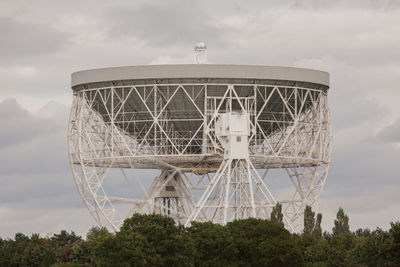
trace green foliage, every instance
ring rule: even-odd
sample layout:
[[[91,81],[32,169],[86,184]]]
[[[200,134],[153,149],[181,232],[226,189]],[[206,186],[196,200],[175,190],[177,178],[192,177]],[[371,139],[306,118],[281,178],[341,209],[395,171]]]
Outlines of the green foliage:
[[[327,253],[328,253],[327,258],[327,262],[328,266],[347,266],[352,265],[351,257],[350,252],[351,249],[354,245],[354,237],[351,233],[343,234],[338,235],[334,235],[329,241],[329,245]]]
[[[367,229],[368,230],[359,230],[355,233],[354,244],[353,248],[351,248],[350,255],[351,258],[350,261],[366,266],[391,266],[391,265],[386,264],[390,262],[390,248],[391,242],[389,233],[382,230],[378,228],[377,230],[371,232]]]
[[[155,214],[151,215],[142,215],[136,214],[132,218],[125,220],[120,232],[116,235],[133,232],[136,232],[142,235],[147,241],[150,247],[154,249],[158,259],[157,264],[167,266],[165,265],[174,266],[189,266],[193,265],[193,260],[192,256],[194,251],[194,247],[186,229],[181,225],[177,226],[172,218]]]
[[[194,248],[193,244],[186,229],[181,225],[177,226],[172,218],[154,214],[150,215],[145,215],[135,214],[132,218],[126,219],[119,232],[102,240],[99,245],[96,254],[96,262],[101,265],[107,265],[110,258],[119,259],[118,265],[127,265],[144,266],[148,265],[169,266],[194,266],[193,260]]]
[[[273,207],[271,214],[271,221],[281,224],[283,227],[283,218],[282,207],[281,203],[278,202],[275,207]]]
[[[350,233],[349,226],[349,220],[348,216],[344,213],[344,210],[340,207],[337,213],[336,219],[334,222],[333,235],[337,235],[346,234]]]
[[[27,266],[48,266],[55,262],[56,258],[56,252],[52,245],[51,241],[47,239],[42,238],[37,234],[32,234],[31,238],[27,244],[21,257],[21,264]]]
[[[315,217],[314,219],[315,214],[312,210],[311,206],[307,205],[304,212],[304,228],[303,233],[307,234],[311,234],[313,232],[315,221]]]
[[[61,234],[56,234],[51,238],[52,244],[56,249],[56,252],[57,262],[69,262],[71,261],[70,257],[72,250],[72,246],[76,241],[81,240],[81,237],[77,236],[72,230],[71,234],[64,230],[63,230],[59,233]]]
[[[189,229],[190,236],[194,243],[195,248],[195,266],[228,266],[235,262],[236,252],[232,236],[226,227],[208,222],[205,223],[193,222],[191,227]]]
[[[322,230],[321,226],[322,218],[322,214],[318,213],[316,219],[315,216],[315,212],[313,212],[311,206],[307,205],[304,212],[304,225],[303,234],[308,235],[313,235],[319,239],[322,235]]]
[[[389,231],[389,232],[391,239],[390,254],[393,261],[400,266],[400,221],[395,222],[397,223],[391,223],[391,228]]]
[[[79,264],[82,266],[95,266],[95,254],[96,250],[100,245],[103,239],[113,235],[108,232],[106,228],[93,227],[89,231],[86,236],[86,240],[78,240],[73,244],[71,248],[70,259],[71,262]]]
[[[339,209],[332,234],[325,232],[322,236],[321,221],[323,215],[314,213],[308,206],[305,211],[305,224],[303,235],[292,234],[285,230],[280,219],[281,208],[277,205],[271,220],[251,219],[233,221],[224,226],[209,222],[203,223],[193,222],[191,227],[187,228],[176,224],[171,218],[158,215],[135,215],[125,221],[119,232],[110,234],[105,228],[94,227],[89,230],[85,240],[75,234],[63,231],[51,237],[44,237],[34,234],[30,237],[18,232],[13,239],[0,240],[0,266],[37,266],[70,267],[109,266],[400,266],[400,221],[391,223],[389,231],[379,230],[360,229],[351,234],[349,229],[348,218],[343,209]]]
[[[318,237],[318,238],[322,237],[322,229],[321,225],[322,221],[322,214],[320,213],[318,213],[316,218],[314,227],[313,232],[314,236]]]
[[[303,260],[300,251],[296,246],[293,238],[289,232],[278,223],[265,220],[251,218],[244,220],[239,220],[228,223],[227,226],[232,235],[237,252],[237,265],[242,266],[300,266],[303,264]]]
[[[64,247],[68,245],[70,245],[76,241],[81,239],[81,237],[77,236],[72,230],[71,234],[64,230],[63,230],[59,233],[61,234],[53,234],[55,235],[51,238],[56,245],[60,247]]]
[[[69,260],[73,263],[78,263],[82,265],[83,266],[90,266],[94,264],[94,261],[91,247],[89,243],[89,242],[82,240],[76,240],[71,247],[71,251],[69,256]]]
[[[68,262],[66,263],[57,263],[53,265],[50,266],[52,267],[83,267],[86,265],[82,264]]]
[[[95,261],[98,266],[137,266],[156,265],[160,259],[156,254],[154,248],[152,248],[144,237],[138,233],[134,232],[117,235],[111,235],[106,237],[102,237],[95,251]]]

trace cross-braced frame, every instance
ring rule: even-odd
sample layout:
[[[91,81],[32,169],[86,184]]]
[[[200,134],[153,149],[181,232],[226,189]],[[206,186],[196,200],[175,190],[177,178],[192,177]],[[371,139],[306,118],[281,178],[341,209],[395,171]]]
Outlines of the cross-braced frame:
[[[224,224],[232,220],[251,217],[268,218],[273,207],[278,201],[283,205],[284,222],[287,228],[293,231],[297,231],[305,205],[313,205],[318,198],[326,181],[331,155],[331,128],[326,89],[302,86],[226,82],[222,81],[217,83],[205,82],[155,83],[96,86],[75,91],[69,126],[69,138],[70,160],[75,182],[88,209],[99,224],[109,225],[115,230],[119,229],[123,219],[135,213],[161,213],[173,217],[176,221],[188,225],[192,220],[216,222]],[[226,148],[216,132],[216,126],[221,114],[234,113],[246,114],[249,118],[249,134],[246,138],[248,153],[247,159],[225,159]],[[104,187],[105,183],[112,184],[117,176],[121,179],[130,193],[123,196],[115,195]],[[160,174],[152,181],[137,174],[136,169],[160,169]]]

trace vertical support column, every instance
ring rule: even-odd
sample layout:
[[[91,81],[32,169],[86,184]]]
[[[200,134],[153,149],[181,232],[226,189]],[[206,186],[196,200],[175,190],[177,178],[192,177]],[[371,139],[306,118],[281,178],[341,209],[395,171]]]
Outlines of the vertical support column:
[[[318,145],[319,143],[318,152],[318,157],[321,158],[323,158],[322,157],[323,139],[322,141],[323,133],[324,129],[323,129],[325,121],[324,110],[323,105],[323,101],[324,101],[322,93],[318,93],[318,99],[319,117],[319,125],[320,129],[318,139]]]
[[[78,121],[78,132],[77,136],[78,148],[78,152],[79,160],[82,160],[82,149],[83,127],[83,111],[82,102],[83,102],[80,97],[79,94],[83,95],[85,93],[83,92],[79,92],[74,95],[74,100],[75,102],[73,106],[76,108],[77,117],[75,117],[75,124],[77,119]]]
[[[223,212],[223,220],[222,222],[224,226],[227,222],[227,220],[229,205],[229,192],[231,181],[232,162],[231,160],[227,169],[227,173],[225,175],[225,193],[224,197],[225,197],[224,201]]]
[[[111,154],[114,155],[114,122],[114,87],[111,87],[111,115],[110,113],[111,119],[111,150]]]
[[[294,143],[295,149],[295,158],[299,157],[298,156],[298,145],[299,141],[298,134],[298,128],[300,127],[299,123],[298,112],[298,108],[297,104],[298,98],[298,91],[296,86],[293,90],[294,90],[295,96],[295,107],[294,116],[295,120],[294,123],[295,127],[294,131],[295,135],[295,145]]]
[[[256,217],[256,212],[255,199],[252,182],[251,176],[252,178],[251,170],[249,162],[249,160],[245,160],[247,161],[242,163],[245,164],[246,164],[247,176],[248,181],[249,185],[251,210],[251,215],[252,217]]]
[[[157,105],[157,87],[155,86],[153,87],[154,93],[153,92],[154,100],[154,111],[153,111],[156,122],[154,126],[154,138],[153,136],[154,144],[155,154],[158,154],[157,141],[157,128],[158,122]]]
[[[208,132],[208,125],[207,127],[208,121],[208,114],[207,92],[207,86],[205,83],[204,88],[204,112],[203,110],[204,118],[203,132],[202,141],[202,154],[207,154],[207,144],[208,136],[207,138]]]

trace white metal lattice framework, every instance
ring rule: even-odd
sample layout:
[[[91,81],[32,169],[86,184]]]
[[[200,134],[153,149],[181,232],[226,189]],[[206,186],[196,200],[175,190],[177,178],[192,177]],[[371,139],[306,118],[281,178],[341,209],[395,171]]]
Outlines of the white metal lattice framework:
[[[96,84],[75,90],[70,118],[68,136],[71,166],[76,184],[85,204],[98,223],[118,230],[125,218],[135,213],[161,213],[171,216],[178,222],[189,225],[191,221],[211,221],[224,224],[232,220],[251,217],[269,218],[272,208],[278,202],[282,203],[285,226],[292,231],[298,230],[305,205],[313,205],[324,187],[329,167],[331,152],[331,126],[327,98],[327,89],[284,84],[250,83],[223,80],[210,82],[190,81],[182,79],[180,83],[145,83],[131,82],[101,86]],[[230,152],[216,128],[221,124],[223,114],[240,114],[247,117],[249,132],[241,136],[232,134],[230,142],[247,142],[240,157]],[[115,183],[126,188],[130,194],[116,195],[104,187],[105,183],[113,184],[118,175],[124,183]],[[148,177],[138,177],[137,169],[160,169],[160,173],[151,183]],[[227,124],[227,130],[235,126]]]

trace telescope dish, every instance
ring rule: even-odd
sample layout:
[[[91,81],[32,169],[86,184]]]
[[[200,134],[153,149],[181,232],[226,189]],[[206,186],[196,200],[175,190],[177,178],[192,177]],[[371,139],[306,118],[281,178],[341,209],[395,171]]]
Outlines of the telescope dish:
[[[211,221],[215,223],[225,224],[233,220],[253,217],[268,219],[273,207],[281,202],[285,227],[292,232],[297,231],[301,225],[304,208],[316,202],[325,184],[331,158],[331,124],[328,104],[329,74],[321,71],[300,68],[242,65],[189,64],[185,65],[153,65],[109,68],[81,71],[72,74],[73,103],[70,116],[68,135],[70,164],[77,188],[86,206],[99,225],[118,231],[124,220],[136,213],[146,214],[159,213],[172,217],[177,222],[188,226],[193,221]],[[202,42],[195,47],[207,48]]]

